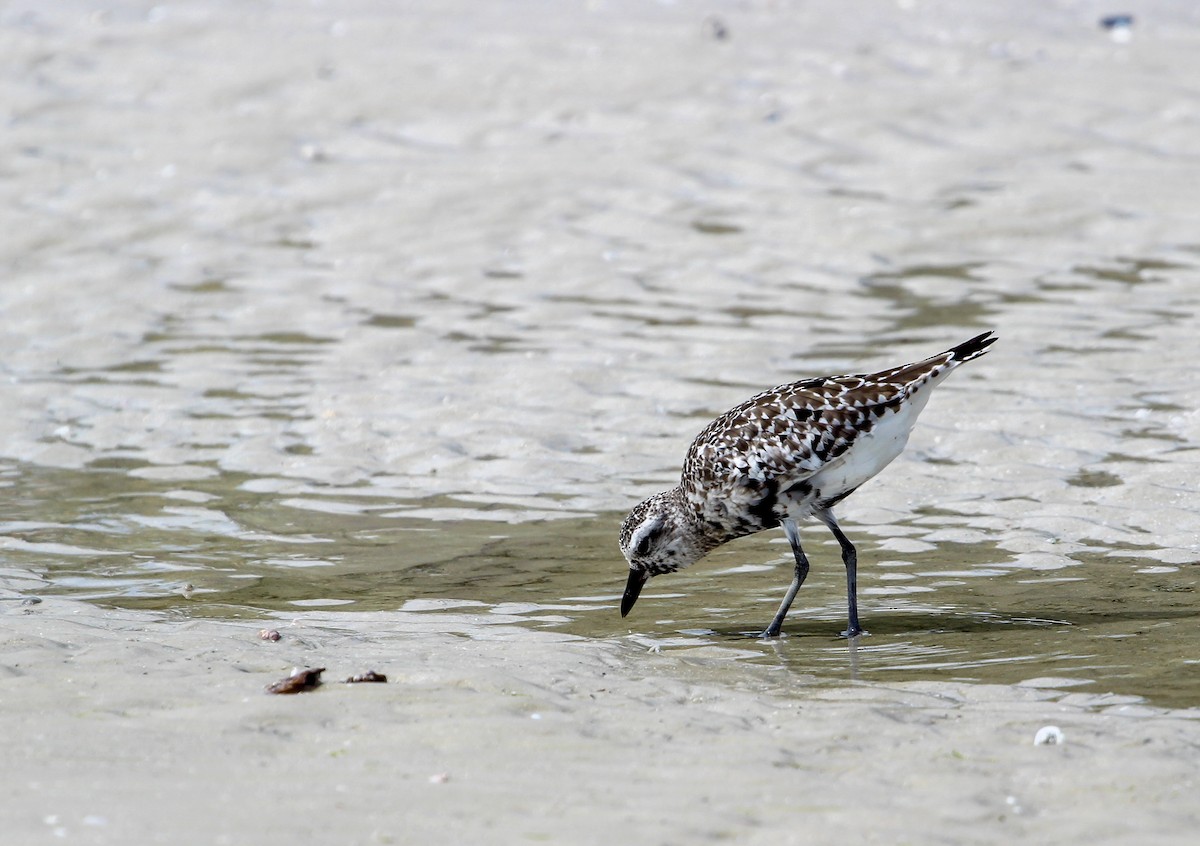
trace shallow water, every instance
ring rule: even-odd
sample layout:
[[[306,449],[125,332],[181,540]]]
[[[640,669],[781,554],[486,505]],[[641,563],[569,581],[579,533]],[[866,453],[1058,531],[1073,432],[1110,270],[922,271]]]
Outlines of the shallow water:
[[[780,669],[785,679],[962,679],[1068,685],[1142,695],[1164,705],[1200,705],[1195,593],[1198,541],[1200,240],[1195,225],[1196,30],[1187,10],[1163,7],[1129,44],[1115,44],[1074,6],[1047,4],[1011,20],[999,11],[788,9],[752,5],[727,9],[729,37],[675,6],[548,4],[535,16],[437,14],[365,1],[347,9],[217,3],[14,6],[0,16],[10,104],[3,144],[17,201],[4,208],[0,324],[7,340],[0,435],[5,503],[0,552],[12,598],[47,593],[182,614],[241,616],[312,609],[479,611],[630,646],[684,651],[734,684],[745,661]],[[819,527],[805,530],[815,567],[780,642],[755,641],[789,579],[786,544],[766,535],[722,549],[692,571],[652,582],[628,620],[615,612],[624,572],[614,539],[624,508],[674,480],[686,443],[710,418],[758,389],[799,377],[868,370],[935,353],[989,327],[1002,341],[938,390],[902,459],[838,510],[860,548],[864,640],[843,642],[842,565]]]
[[[1141,695],[1163,706],[1190,706],[1200,697],[1200,674],[1189,672],[1199,645],[1194,581],[1176,568],[1147,566],[1146,558],[1080,553],[1051,570],[1025,567],[986,535],[967,542],[948,540],[902,555],[860,532],[862,616],[870,634],[851,643],[835,635],[844,626],[845,598],[838,548],[817,526],[805,532],[815,567],[778,641],[757,640],[790,577],[790,554],[780,533],[769,532],[722,548],[692,570],[653,580],[627,621],[616,611],[624,573],[613,541],[620,514],[519,523],[403,517],[404,510],[463,509],[452,497],[429,501],[352,503],[315,494],[290,501],[244,491],[246,480],[221,476],[181,484],[131,478],[126,466],[75,472],[12,467],[4,474],[12,511],[1,527],[8,564],[39,576],[8,599],[55,594],[126,608],[228,618],[310,610],[443,612],[455,615],[501,615],[507,620],[716,663],[718,677],[736,683],[742,661],[786,671],[774,684],[864,681],[938,680],[1019,683]],[[895,539],[961,523],[951,514],[925,507],[910,522],[889,528]]]

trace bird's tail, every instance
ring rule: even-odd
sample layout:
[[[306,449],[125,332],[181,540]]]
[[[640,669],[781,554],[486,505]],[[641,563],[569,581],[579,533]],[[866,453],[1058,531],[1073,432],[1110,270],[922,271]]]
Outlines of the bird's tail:
[[[986,353],[988,349],[997,339],[992,331],[988,331],[972,338],[971,339],[948,350],[950,357],[950,362],[959,363],[969,361]]]
[[[872,375],[874,381],[883,382],[906,386],[906,390],[914,390],[927,385],[938,383],[961,364],[983,355],[996,339],[990,330],[957,346],[929,358]]]

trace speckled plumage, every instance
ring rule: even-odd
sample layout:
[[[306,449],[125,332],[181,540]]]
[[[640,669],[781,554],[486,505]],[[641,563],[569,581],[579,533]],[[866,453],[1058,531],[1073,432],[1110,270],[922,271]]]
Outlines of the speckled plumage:
[[[646,499],[631,511],[622,528],[619,544],[631,568],[621,612],[627,614],[648,577],[682,569],[728,540],[783,525],[796,559],[796,575],[780,610],[764,635],[775,636],[808,569],[794,521],[814,515],[827,525],[841,544],[847,570],[850,620],[846,634],[858,635],[855,572],[857,554],[834,520],[831,508],[880,471],[903,450],[910,432],[934,387],[959,365],[983,354],[995,340],[990,331],[928,359],[871,374],[828,377],[798,381],[757,394],[711,422],[695,439],[687,452],[679,486]]]

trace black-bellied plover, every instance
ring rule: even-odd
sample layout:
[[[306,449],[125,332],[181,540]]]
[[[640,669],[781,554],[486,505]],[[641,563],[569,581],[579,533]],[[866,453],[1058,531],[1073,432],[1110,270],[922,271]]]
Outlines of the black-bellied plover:
[[[790,606],[810,570],[795,521],[812,515],[825,524],[839,543],[846,571],[849,621],[844,636],[851,637],[864,633],[858,620],[856,589],[856,549],[838,525],[831,509],[899,455],[932,390],[958,366],[985,353],[996,338],[988,331],[932,358],[871,374],[816,378],[779,386],[746,400],[709,424],[695,439],[686,454],[680,485],[650,497],[631,510],[622,527],[619,544],[631,568],[621,604],[622,617],[629,613],[649,577],[680,570],[729,540],[782,525],[795,558],[794,577],[774,618],[762,636],[777,637]]]

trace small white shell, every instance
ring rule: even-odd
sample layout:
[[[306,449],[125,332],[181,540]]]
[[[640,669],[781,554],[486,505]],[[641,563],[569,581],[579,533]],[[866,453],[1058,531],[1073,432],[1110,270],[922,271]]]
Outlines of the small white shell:
[[[1034,745],[1062,745],[1065,741],[1065,735],[1057,726],[1051,725],[1047,725],[1038,730],[1033,741]]]

